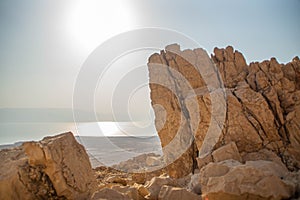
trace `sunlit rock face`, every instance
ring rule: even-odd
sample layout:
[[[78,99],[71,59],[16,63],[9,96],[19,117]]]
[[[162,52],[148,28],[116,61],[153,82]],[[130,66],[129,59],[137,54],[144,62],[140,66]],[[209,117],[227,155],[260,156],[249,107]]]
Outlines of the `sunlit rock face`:
[[[266,161],[262,160],[256,161],[248,161],[244,164],[234,160],[227,160],[219,162],[211,163],[201,169],[199,180],[201,186],[202,198],[215,200],[220,199],[276,199],[288,199],[295,193],[296,185],[293,177],[291,177],[286,167],[271,161]]]
[[[12,149],[4,150],[0,151],[1,164],[0,179],[0,199],[88,199],[96,189],[96,180],[87,154],[83,146],[78,143],[71,132],[51,137],[47,137],[39,142],[25,142],[22,146]]]
[[[155,113],[155,123],[161,142],[166,162],[168,166],[170,176],[175,177],[181,177],[193,171],[196,165],[195,161],[202,144],[210,123],[211,101],[208,91],[215,91],[221,87],[216,69],[212,62],[204,50],[200,49],[180,51],[179,45],[171,45],[166,47],[166,51],[161,51],[160,54],[155,54],[150,57],[148,65],[149,69],[151,96],[152,103]],[[224,103],[224,95],[222,91],[214,94],[220,99],[220,103]],[[205,73],[205,77],[209,84],[209,88],[201,75],[201,71]],[[217,117],[214,122],[219,119]]]
[[[150,56],[148,63],[152,105],[155,113],[155,124],[160,138],[169,175],[176,178],[184,176],[192,172],[198,167],[196,162],[204,158],[208,159],[214,151],[233,142],[239,154],[238,160],[244,162],[256,153],[266,150],[271,152],[278,156],[283,164],[291,171],[297,171],[300,167],[300,62],[297,56],[288,64],[279,64],[274,57],[266,61],[247,64],[243,55],[229,46],[224,49],[214,48],[214,54],[210,56],[202,49],[187,50],[181,51],[179,45],[174,44],[168,46],[160,52]],[[210,162],[218,162],[212,158]],[[219,157],[218,160],[225,160]]]

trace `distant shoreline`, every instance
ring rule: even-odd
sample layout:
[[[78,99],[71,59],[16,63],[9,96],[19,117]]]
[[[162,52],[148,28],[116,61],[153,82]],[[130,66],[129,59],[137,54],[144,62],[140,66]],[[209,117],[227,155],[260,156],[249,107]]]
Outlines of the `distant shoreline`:
[[[92,166],[95,167],[102,165],[110,166],[129,159],[142,154],[155,152],[157,154],[162,154],[162,151],[159,138],[158,136],[135,137],[133,136],[112,136],[108,137],[98,136],[75,136],[76,140],[85,147],[85,149],[89,156]],[[8,144],[0,145],[0,151],[13,148],[20,146],[25,142],[30,142],[28,141],[20,141],[13,144]]]

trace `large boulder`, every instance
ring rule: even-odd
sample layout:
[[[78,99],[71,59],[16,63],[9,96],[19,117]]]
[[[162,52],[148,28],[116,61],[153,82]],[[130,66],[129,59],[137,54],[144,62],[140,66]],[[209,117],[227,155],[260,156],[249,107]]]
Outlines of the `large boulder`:
[[[257,161],[248,161],[244,164],[234,160],[228,160],[216,163],[210,163],[201,169],[199,180],[201,186],[202,196],[203,198],[207,198],[211,200],[218,199],[287,199],[294,195],[296,189],[296,185],[290,178],[287,168],[274,162],[261,160]]]
[[[88,156],[83,146],[78,143],[71,132],[51,137],[47,137],[39,142],[26,142],[21,146],[14,149],[4,150],[0,151],[0,156],[2,161],[0,164],[1,168],[0,177],[0,199],[85,199],[90,197],[96,189],[95,178]]]

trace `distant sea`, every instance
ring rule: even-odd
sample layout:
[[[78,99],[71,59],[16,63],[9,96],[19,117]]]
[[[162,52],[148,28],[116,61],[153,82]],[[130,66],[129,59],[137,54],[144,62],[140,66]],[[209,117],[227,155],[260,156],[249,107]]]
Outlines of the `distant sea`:
[[[79,123],[75,125],[74,123],[0,123],[0,149],[7,148],[19,145],[24,141],[40,140],[44,137],[70,131],[74,134],[79,142],[84,145],[90,158],[93,167],[101,165],[112,165],[139,155],[145,153],[152,153],[161,154],[160,142],[153,124],[142,122],[91,122],[87,123]]]
[[[127,137],[121,136],[123,137],[83,137],[77,138],[85,147],[90,158],[91,163],[93,167],[104,165],[108,166],[119,163],[119,162],[124,161],[142,154],[149,153],[162,154],[159,138],[155,136],[151,137]]]

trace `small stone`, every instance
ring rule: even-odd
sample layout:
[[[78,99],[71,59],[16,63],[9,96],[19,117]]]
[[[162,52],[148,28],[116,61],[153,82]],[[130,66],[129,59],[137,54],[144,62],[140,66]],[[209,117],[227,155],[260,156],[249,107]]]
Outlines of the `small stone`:
[[[115,199],[122,200],[130,200],[130,198],[123,194],[115,190],[108,188],[104,188],[94,193],[91,199],[94,200],[104,199],[109,200],[117,200]]]
[[[201,196],[198,195],[194,193],[190,192],[187,190],[183,188],[174,187],[170,186],[162,186],[162,187],[159,194],[158,199],[161,200],[197,200],[201,200]]]
[[[227,144],[226,145],[219,148],[212,153],[213,159],[216,163],[217,162],[230,159],[236,160],[240,162],[242,162],[242,159],[240,155],[237,147],[235,142],[229,142],[231,143]]]
[[[210,153],[208,154],[200,156],[202,157],[198,157],[196,158],[198,167],[201,171],[201,168],[208,164],[208,163],[213,162],[213,159],[211,154]]]
[[[167,177],[159,176],[161,177],[155,177],[149,181],[149,182],[145,184],[145,189],[146,187],[149,192],[149,195],[147,196],[146,197],[150,199],[157,199],[161,188],[163,185],[176,186],[177,186],[177,184],[175,180],[171,178]]]

